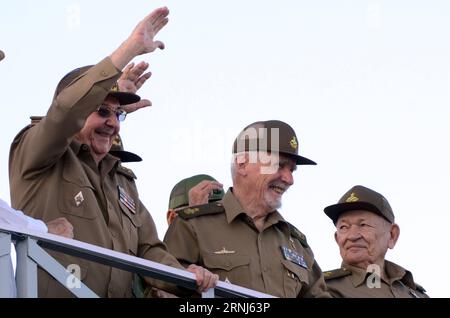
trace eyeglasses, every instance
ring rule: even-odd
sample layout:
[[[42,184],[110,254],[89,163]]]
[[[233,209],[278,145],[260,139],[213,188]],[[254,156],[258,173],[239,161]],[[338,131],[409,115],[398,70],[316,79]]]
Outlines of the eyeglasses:
[[[96,111],[100,117],[104,118],[108,118],[109,117],[113,114],[115,114],[118,121],[121,122],[125,120],[127,113],[126,111],[120,108],[118,108],[115,110],[114,110],[110,107],[106,105],[100,105],[97,109]]]

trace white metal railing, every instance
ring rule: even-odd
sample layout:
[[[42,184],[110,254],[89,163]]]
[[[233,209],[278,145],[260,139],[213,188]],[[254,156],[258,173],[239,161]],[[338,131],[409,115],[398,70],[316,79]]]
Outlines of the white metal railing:
[[[66,283],[69,279],[73,279],[73,274],[65,268],[47,253],[43,248],[53,250],[131,272],[161,280],[194,290],[196,289],[195,275],[187,271],[97,246],[83,242],[66,238],[52,234],[20,229],[11,225],[1,223],[0,228],[0,282],[4,282],[13,279],[13,275],[10,256],[11,242],[15,243],[17,255],[16,272],[17,297],[37,297],[37,265],[44,269],[77,297],[99,297],[80,281],[77,288],[69,288]],[[237,297],[272,298],[273,296],[236,285],[219,281],[216,287],[202,293],[202,297],[209,298],[216,297]],[[0,297],[7,297],[14,293],[12,284],[0,283],[0,293]]]

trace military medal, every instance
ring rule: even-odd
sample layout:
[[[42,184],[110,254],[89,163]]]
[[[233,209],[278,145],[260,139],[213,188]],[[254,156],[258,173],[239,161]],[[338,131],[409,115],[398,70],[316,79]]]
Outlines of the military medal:
[[[136,212],[136,208],[134,199],[130,197],[120,185],[118,185],[119,197],[120,202],[122,202],[125,206],[129,208],[134,215]]]
[[[308,267],[302,255],[298,254],[297,252],[292,250],[285,246],[281,246],[282,251],[285,259],[290,261],[306,269],[308,268]]]

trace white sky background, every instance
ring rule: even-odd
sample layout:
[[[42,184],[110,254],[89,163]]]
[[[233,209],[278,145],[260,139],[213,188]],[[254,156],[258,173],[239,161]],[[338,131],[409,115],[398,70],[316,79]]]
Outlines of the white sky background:
[[[166,49],[135,59],[149,61],[153,76],[140,91],[140,95],[151,100],[154,106],[130,115],[122,126],[121,133],[126,149],[142,155],[144,162],[127,164],[136,174],[141,197],[155,220],[161,239],[167,228],[165,218],[170,190],[181,178],[200,173],[212,174],[227,187],[231,185],[229,163],[232,141],[243,127],[256,120],[278,119],[288,122],[297,132],[301,154],[318,162],[318,166],[300,166],[295,175],[295,184],[285,195],[281,211],[285,218],[306,234],[322,270],[333,269],[340,265],[339,251],[333,238],[334,226],[322,211],[325,206],[336,203],[343,193],[356,184],[366,185],[384,194],[391,204],[401,229],[401,236],[394,250],[388,252],[387,258],[409,269],[432,297],[450,297],[441,273],[450,260],[448,249],[450,157],[448,138],[450,134],[450,1],[368,0],[264,1],[260,0],[123,1],[112,0],[80,1],[29,1],[5,1],[0,12],[0,46],[7,58],[0,63],[0,85],[3,114],[0,144],[0,196],[9,202],[8,169],[9,146],[16,133],[29,122],[29,115],[44,115],[49,107],[56,84],[69,71],[80,66],[96,63],[109,54],[126,38],[140,19],[158,6],[167,5],[171,11],[169,23],[157,37],[166,43]]]

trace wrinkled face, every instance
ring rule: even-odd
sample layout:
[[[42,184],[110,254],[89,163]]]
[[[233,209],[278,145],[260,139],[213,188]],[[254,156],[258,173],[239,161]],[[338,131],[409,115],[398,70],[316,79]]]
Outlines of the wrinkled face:
[[[250,160],[246,167],[247,178],[246,179],[248,195],[257,206],[261,206],[267,212],[271,212],[281,207],[283,195],[294,182],[293,173],[296,169],[296,164],[294,160],[286,156],[272,154],[270,157],[270,161],[266,160]]]
[[[90,146],[93,158],[98,162],[108,153],[112,145],[112,141],[119,132],[120,128],[119,122],[114,112],[113,111],[109,117],[102,117],[96,112],[89,115],[82,130],[78,133],[77,138],[79,141]],[[115,98],[108,96],[102,104],[107,106],[114,110],[115,110],[119,107],[119,103]]]
[[[389,247],[393,248],[398,237],[397,224],[391,224],[383,218],[374,213],[361,210],[355,210],[346,212],[340,215],[336,225],[337,229],[335,235],[335,239],[339,247],[341,256],[345,263],[365,269],[371,264],[383,264],[385,255]]]

